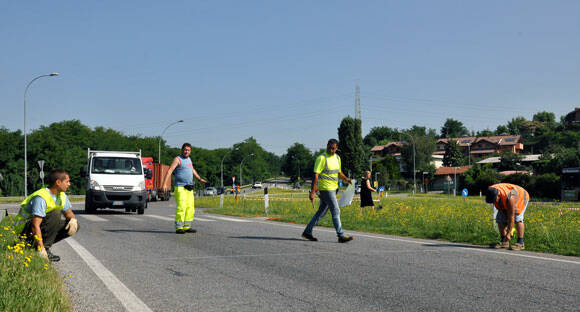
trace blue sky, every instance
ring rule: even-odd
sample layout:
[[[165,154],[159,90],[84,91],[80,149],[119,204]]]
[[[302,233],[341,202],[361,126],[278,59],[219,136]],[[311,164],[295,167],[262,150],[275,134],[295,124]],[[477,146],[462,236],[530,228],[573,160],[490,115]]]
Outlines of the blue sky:
[[[38,75],[58,71],[61,76],[39,79],[29,90],[27,98],[29,130],[61,120],[76,119],[91,127],[104,126],[132,135],[158,136],[170,122],[181,119],[186,122],[171,127],[164,135],[170,146],[179,146],[185,141],[204,148],[228,147],[253,135],[266,150],[281,154],[294,142],[300,142],[312,149],[322,148],[329,137],[337,137],[337,128],[344,115],[354,115],[354,85],[360,84],[364,135],[374,126],[408,128],[415,124],[439,129],[447,117],[461,120],[469,130],[492,129],[518,115],[531,119],[533,113],[544,110],[554,112],[558,118],[580,105],[580,34],[580,1],[183,1],[4,1],[0,6],[0,35],[2,50],[0,54],[0,125],[14,131],[23,127],[23,94],[27,83]]]

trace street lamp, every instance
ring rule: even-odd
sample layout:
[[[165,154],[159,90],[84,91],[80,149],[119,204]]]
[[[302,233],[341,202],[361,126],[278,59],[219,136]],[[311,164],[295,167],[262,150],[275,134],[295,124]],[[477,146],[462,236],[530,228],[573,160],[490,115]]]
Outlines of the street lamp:
[[[253,152],[252,154],[250,154],[243,158],[240,164],[240,187],[243,186],[242,171],[242,166],[245,159],[251,156],[254,156]]]
[[[34,81],[43,77],[47,77],[58,76],[59,74],[55,72],[52,73],[38,76],[30,81],[27,86],[24,93],[24,189],[25,197],[27,197],[27,136],[26,115],[26,95],[29,88]]]
[[[226,152],[221,161],[221,186],[223,190],[223,163],[225,159],[226,156],[231,152],[235,150],[236,150],[240,149],[238,147],[230,149],[228,152]]]
[[[163,135],[167,129],[173,125],[184,122],[184,120],[179,120],[177,121],[172,123],[167,126],[163,131],[159,137],[158,144],[158,163],[161,164],[161,150],[160,152],[161,146],[161,140]]]
[[[403,132],[403,134],[404,134],[408,135],[411,139],[413,144],[413,182],[414,180],[413,194],[417,193],[416,192],[416,177],[415,160],[415,142],[414,138],[411,134]]]

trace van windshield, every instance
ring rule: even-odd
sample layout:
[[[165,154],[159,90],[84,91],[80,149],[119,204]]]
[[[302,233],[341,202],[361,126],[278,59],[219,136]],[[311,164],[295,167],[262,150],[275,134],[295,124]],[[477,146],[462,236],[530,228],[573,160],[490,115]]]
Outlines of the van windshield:
[[[92,161],[91,169],[91,173],[102,174],[119,174],[142,175],[141,159],[135,158],[107,157],[106,157],[95,157]]]

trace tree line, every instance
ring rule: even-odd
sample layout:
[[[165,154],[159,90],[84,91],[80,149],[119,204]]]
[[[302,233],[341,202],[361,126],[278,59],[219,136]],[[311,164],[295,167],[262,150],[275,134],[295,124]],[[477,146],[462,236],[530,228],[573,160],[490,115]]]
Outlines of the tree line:
[[[28,177],[28,189],[29,193],[41,187],[39,160],[45,160],[44,172],[57,168],[61,168],[69,171],[71,180],[70,194],[84,194],[84,181],[80,174],[80,168],[87,163],[87,149],[117,151],[141,151],[143,157],[153,157],[157,162],[159,137],[128,136],[118,131],[101,127],[90,128],[77,120],[54,122],[47,126],[43,126],[27,135]],[[191,157],[195,167],[201,176],[206,178],[210,185],[217,186],[221,184],[221,162],[223,158],[224,185],[231,185],[231,176],[239,176],[240,163],[244,157],[254,154],[245,160],[241,169],[245,184],[280,175],[280,157],[263,149],[254,138],[250,137],[242,142],[236,143],[230,148],[222,148],[211,150],[193,146]],[[21,130],[11,131],[2,127],[0,131],[0,172],[2,176],[0,183],[0,196],[16,196],[24,194],[24,138]],[[169,165],[175,156],[180,155],[180,147],[167,147],[165,140],[161,140],[162,163]],[[197,189],[205,187],[197,183]]]
[[[500,125],[494,130],[485,130],[470,133],[461,121],[448,118],[437,134],[437,130],[415,125],[408,129],[391,128],[387,126],[374,127],[363,139],[360,120],[347,116],[341,122],[337,130],[343,172],[351,177],[360,178],[365,170],[372,168],[380,184],[385,185],[396,179],[412,179],[412,167],[422,175],[427,172],[427,177],[431,178],[436,168],[430,164],[437,139],[464,136],[521,135],[525,149],[523,153],[542,153],[541,160],[528,167],[521,164],[521,156],[508,153],[501,154],[500,168],[512,170],[530,170],[537,174],[552,174],[558,176],[562,168],[580,166],[580,123],[574,122],[570,114],[556,121],[555,114],[543,111],[533,115],[531,120],[516,116],[505,125]],[[118,131],[101,127],[90,128],[77,120],[68,120],[42,126],[28,135],[28,188],[29,192],[41,187],[37,160],[45,160],[45,172],[55,167],[69,170],[71,177],[71,194],[84,194],[84,182],[80,175],[80,168],[86,164],[88,147],[95,150],[142,151],[143,157],[152,157],[157,161],[159,137],[128,136]],[[293,143],[281,157],[263,149],[255,139],[251,137],[230,147],[210,150],[199,147],[192,148],[191,158],[200,175],[208,180],[210,185],[217,186],[221,184],[221,164],[223,159],[224,185],[231,185],[231,176],[239,176],[240,162],[246,158],[241,169],[245,184],[281,175],[289,176],[293,182],[311,179],[313,166],[317,156],[324,152],[324,148],[312,152],[300,142]],[[0,196],[23,195],[23,136],[21,130],[11,131],[2,127],[0,131],[0,172],[3,178],[0,182]],[[371,147],[393,141],[402,141],[401,155],[403,166],[407,168],[407,176],[401,176],[398,161],[390,155],[379,161],[371,161]],[[466,175],[462,183],[473,191],[490,179],[489,170],[476,164]],[[467,157],[455,143],[447,144],[444,160],[445,166],[458,166],[467,164]],[[161,143],[162,163],[169,164],[180,151],[178,147],[168,147],[162,138]],[[560,180],[552,177],[548,179],[555,185]],[[471,164],[476,163],[479,159],[472,157]],[[498,175],[492,175],[494,181],[498,181]]]

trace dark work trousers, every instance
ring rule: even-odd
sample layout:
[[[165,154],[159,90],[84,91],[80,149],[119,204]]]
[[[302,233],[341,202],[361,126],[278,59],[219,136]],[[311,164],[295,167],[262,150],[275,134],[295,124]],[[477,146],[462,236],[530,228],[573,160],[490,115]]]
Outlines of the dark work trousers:
[[[68,220],[64,221],[61,217],[61,210],[53,210],[46,215],[41,222],[40,227],[42,234],[42,238],[45,248],[49,248],[55,243],[65,238],[69,237],[68,232],[65,228],[68,223]],[[37,243],[32,232],[32,218],[26,224],[21,234],[26,235],[26,242],[31,244],[35,248],[37,247]]]

